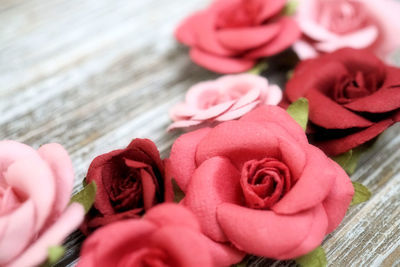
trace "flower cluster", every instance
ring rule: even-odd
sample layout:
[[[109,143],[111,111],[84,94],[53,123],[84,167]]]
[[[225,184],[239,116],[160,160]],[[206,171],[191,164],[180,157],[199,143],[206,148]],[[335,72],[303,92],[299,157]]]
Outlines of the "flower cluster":
[[[183,101],[170,110],[172,123],[167,130],[186,130],[172,145],[169,157],[162,159],[156,145],[149,139],[135,139],[126,147],[97,156],[90,165],[84,182],[85,188],[71,198],[74,177],[72,164],[66,151],[58,144],[43,145],[38,150],[14,141],[0,141],[0,266],[38,266],[61,248],[62,241],[73,231],[79,228],[86,238],[82,246],[78,266],[171,266],[178,267],[195,266],[208,267],[231,266],[251,255],[282,260],[295,259],[318,249],[325,237],[338,227],[355,197],[362,203],[349,176],[350,172],[334,156],[351,155],[352,151],[371,142],[386,129],[400,120],[400,68],[387,64],[388,56],[399,44],[400,23],[394,17],[399,14],[400,4],[389,0],[349,0],[314,0],[300,1],[296,12],[289,12],[293,6],[284,0],[215,0],[209,7],[190,16],[179,25],[175,34],[178,40],[190,47],[190,56],[199,65],[219,73],[237,73],[198,83],[189,88]],[[259,59],[275,55],[292,46],[302,60],[296,65],[283,91],[260,75],[260,68],[256,66],[250,73],[241,73],[254,67]]]

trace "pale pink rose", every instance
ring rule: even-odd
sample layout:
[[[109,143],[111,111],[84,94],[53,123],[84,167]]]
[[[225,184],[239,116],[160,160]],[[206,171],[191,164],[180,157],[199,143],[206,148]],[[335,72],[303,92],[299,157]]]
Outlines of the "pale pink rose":
[[[269,85],[268,80],[258,75],[248,74],[240,74],[238,75],[227,75],[215,80],[202,82],[191,87],[188,91],[185,98],[185,102],[178,104],[170,110],[170,116],[174,122],[169,126],[168,130],[179,128],[196,127],[219,123],[220,122],[237,119],[260,105],[277,105],[280,101],[282,97],[282,91],[277,85]]]
[[[72,164],[68,155],[62,146],[55,144],[47,144],[40,147],[37,151],[26,145],[13,141],[0,141],[0,266],[36,266],[46,260],[49,247],[60,245],[65,238],[81,224],[84,214],[83,207],[79,204],[72,204],[68,206],[73,185],[74,177]]]
[[[311,58],[321,53],[328,53],[346,47],[361,49],[365,48],[370,49],[385,61],[389,61],[389,57],[396,49],[400,48],[400,1],[394,0],[299,0],[296,18],[303,33],[303,38],[294,44],[294,49],[301,59]]]

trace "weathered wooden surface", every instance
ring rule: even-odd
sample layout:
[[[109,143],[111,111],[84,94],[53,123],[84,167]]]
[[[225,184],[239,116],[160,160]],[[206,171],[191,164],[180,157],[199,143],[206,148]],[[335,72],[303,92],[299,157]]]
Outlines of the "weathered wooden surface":
[[[170,122],[167,112],[172,105],[182,99],[189,86],[199,81],[216,77],[216,75],[198,67],[189,60],[186,49],[175,42],[172,35],[173,29],[182,18],[194,10],[206,5],[208,1],[200,0],[147,0],[143,1],[121,0],[1,0],[0,5],[0,139],[14,139],[36,147],[49,142],[59,142],[70,152],[76,172],[75,191],[79,190],[89,164],[96,155],[127,145],[133,137],[146,137],[155,141],[163,156],[167,156],[169,148],[179,133],[166,133],[165,129]],[[398,124],[385,133],[370,152],[363,156],[362,164],[351,178],[368,186],[374,194],[369,202],[351,208],[344,222],[333,234],[327,237],[323,245],[327,252],[328,261],[331,266],[391,266],[400,265],[400,135],[400,128]],[[60,262],[60,266],[74,263],[82,237],[77,233],[68,240],[66,257]],[[294,263],[279,263],[269,260],[262,259],[254,261],[252,266],[286,266]]]

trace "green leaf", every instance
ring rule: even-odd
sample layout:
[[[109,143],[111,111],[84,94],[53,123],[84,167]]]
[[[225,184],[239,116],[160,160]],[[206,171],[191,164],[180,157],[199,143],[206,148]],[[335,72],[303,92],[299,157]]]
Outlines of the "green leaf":
[[[79,192],[73,196],[72,197],[70,203],[75,202],[77,202],[81,204],[84,208],[86,213],[89,211],[93,204],[94,203],[97,189],[96,183],[93,180],[91,183],[87,185]]]
[[[174,202],[179,203],[185,196],[185,194],[181,189],[174,178],[171,179],[171,180],[173,188],[174,196]]]
[[[296,259],[295,258],[296,263],[303,267],[322,267],[327,266],[327,262],[325,253],[324,249],[320,246],[315,249],[309,253]]]
[[[62,246],[52,246],[48,248],[48,260],[47,260],[50,265],[55,264],[65,253],[65,248]]]
[[[332,159],[338,163],[346,172],[348,175],[352,175],[355,171],[361,156],[361,155],[371,147],[371,144],[368,143],[353,149],[340,155],[332,157]]]
[[[291,16],[294,15],[297,9],[299,2],[296,0],[289,0],[285,6],[284,10],[283,11],[283,15]]]
[[[292,103],[288,108],[287,111],[292,118],[304,129],[302,130],[306,130],[308,119],[309,107],[308,100],[305,98],[299,98],[296,102]]]
[[[353,183],[354,191],[354,195],[350,205],[355,205],[366,201],[370,199],[371,195],[371,193],[368,188],[361,184],[362,183],[352,182]]]
[[[261,61],[251,69],[248,71],[246,72],[248,73],[258,75],[260,74],[268,68],[268,63],[265,61]]]

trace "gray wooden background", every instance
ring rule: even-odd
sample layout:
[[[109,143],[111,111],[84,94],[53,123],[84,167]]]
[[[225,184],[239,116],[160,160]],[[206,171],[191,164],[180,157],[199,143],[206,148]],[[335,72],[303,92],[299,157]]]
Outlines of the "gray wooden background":
[[[37,147],[48,142],[57,142],[63,145],[71,155],[76,173],[75,192],[80,189],[82,180],[91,161],[96,155],[126,146],[134,137],[146,137],[156,142],[163,156],[168,156],[169,147],[180,133],[165,133],[170,122],[167,112],[172,105],[182,99],[186,90],[194,83],[218,76],[193,64],[190,60],[186,49],[176,43],[172,36],[174,28],[181,19],[195,10],[207,5],[207,0],[51,0],[0,0],[0,139],[13,139]],[[380,137],[373,150],[363,156],[361,165],[351,179],[368,186],[374,194],[371,200],[351,209],[341,226],[323,242],[330,266],[391,266],[400,265],[400,136],[400,128],[397,124]],[[68,252],[58,266],[72,265],[76,262],[81,236],[77,232],[67,240]],[[294,264],[290,262],[280,263],[265,259],[254,260],[252,266],[285,266]]]

